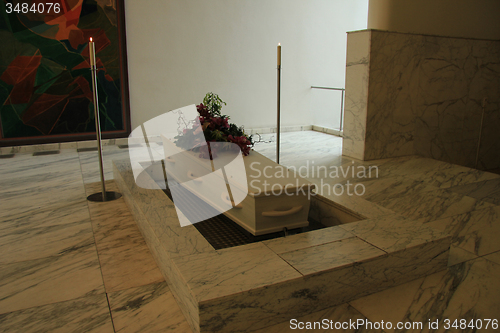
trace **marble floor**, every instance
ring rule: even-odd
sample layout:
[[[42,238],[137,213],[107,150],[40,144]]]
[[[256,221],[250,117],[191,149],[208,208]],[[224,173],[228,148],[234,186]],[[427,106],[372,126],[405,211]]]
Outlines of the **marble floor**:
[[[168,286],[156,265],[123,199],[105,203],[93,203],[86,200],[87,195],[99,191],[97,153],[63,149],[60,154],[34,157],[29,153],[18,153],[12,158],[0,158],[0,332],[191,332]],[[342,157],[342,138],[316,132],[287,132],[282,134],[281,165],[314,171],[314,166],[359,166],[378,165],[379,177],[353,177],[345,174],[334,181],[341,183],[363,184],[367,192],[360,198],[323,193],[333,201],[362,206],[368,217],[392,213],[418,220],[450,233],[454,239],[447,270],[334,307],[295,319],[300,323],[326,320],[340,323],[359,320],[382,322],[423,323],[423,329],[374,329],[350,326],[343,332],[445,332],[445,319],[466,319],[468,326],[473,318],[476,325],[482,320],[484,332],[494,331],[492,321],[485,330],[487,319],[500,319],[500,176],[423,158],[411,157],[365,162]],[[104,147],[105,173],[109,190],[117,190],[112,179],[112,160],[128,158],[128,150],[109,145]],[[257,143],[255,149],[274,160],[275,143]],[[290,321],[273,325],[257,332],[292,332]],[[428,321],[438,321],[439,329],[429,329]],[[310,174],[308,178],[319,183],[322,176]],[[476,332],[472,327],[450,331]],[[269,141],[273,135],[268,133],[262,138]],[[304,331],[332,331],[322,328]]]

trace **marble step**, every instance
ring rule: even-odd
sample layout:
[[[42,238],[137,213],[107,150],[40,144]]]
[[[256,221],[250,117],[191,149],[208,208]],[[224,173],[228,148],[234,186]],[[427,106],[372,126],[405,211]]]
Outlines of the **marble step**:
[[[136,186],[129,161],[114,161],[114,177],[159,267],[167,281],[193,331],[198,332],[235,332],[265,327],[339,304],[446,269],[451,239],[448,235],[416,221],[391,213],[291,236],[216,251],[193,226],[180,227],[174,205],[159,187],[155,189],[155,182],[151,179],[150,190]]]

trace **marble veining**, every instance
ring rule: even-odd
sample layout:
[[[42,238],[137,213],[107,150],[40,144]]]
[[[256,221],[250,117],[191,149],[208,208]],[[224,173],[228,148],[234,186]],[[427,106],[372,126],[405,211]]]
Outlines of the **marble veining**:
[[[16,229],[4,230],[0,236],[0,253],[3,253],[0,257],[0,264],[5,264],[15,262],[37,259],[49,256],[54,256],[73,251],[75,249],[88,247],[94,243],[94,238],[89,218],[83,223],[78,222],[70,224],[62,224],[51,226],[25,229],[20,231]]]
[[[370,53],[371,35],[364,33],[353,33],[348,35],[347,46],[346,64],[345,103],[343,155],[360,159],[364,159],[367,124],[366,120],[368,109],[369,76]]]
[[[74,248],[65,253],[58,256],[51,256],[43,258],[0,265],[0,312],[4,313],[71,299],[99,294],[104,292],[103,283],[96,249],[93,243],[80,248]],[[58,289],[62,292],[53,292]]]
[[[496,302],[500,294],[500,286],[497,282],[500,275],[500,265],[492,261],[487,256],[474,260],[465,262],[455,265],[444,271],[350,302],[352,306],[372,320],[390,320],[394,322],[401,321],[424,322],[439,320],[440,324],[439,332],[445,332],[443,325],[444,319],[448,318],[453,321],[457,319],[464,319],[469,323],[471,319],[497,319],[500,312],[500,303]],[[470,327],[460,332],[474,332]]]
[[[392,210],[406,217],[414,219],[421,219],[424,221],[429,221],[469,212],[494,206],[492,204],[445,190],[437,190],[435,191],[430,191],[403,196],[398,198],[383,200],[379,204],[384,207]]]
[[[120,291],[109,293],[109,301],[115,330],[122,333],[129,332],[159,332],[191,333],[189,326],[175,300],[166,283],[156,283]]]
[[[496,153],[500,146],[500,114],[499,110],[500,102],[498,72],[500,49],[500,41],[444,37],[374,30],[364,30],[348,34],[346,68],[345,138],[343,151],[345,155],[365,160],[386,158],[416,154],[434,159],[484,170],[494,169],[500,167],[500,155]],[[367,59],[367,63],[362,68],[359,59]],[[485,122],[481,124],[483,114]]]
[[[388,253],[404,250],[408,248],[448,237],[448,233],[434,229],[420,222],[407,219],[397,214],[345,224],[342,224],[340,227],[363,239],[367,242]]]
[[[303,275],[307,275],[323,271],[342,268],[348,265],[352,265],[363,261],[373,259],[385,254],[384,252],[358,238],[354,237],[337,241],[284,253],[280,255],[283,259],[296,269]]]
[[[216,252],[173,258],[174,262],[185,278],[194,294],[200,302],[211,298],[234,294],[244,290],[253,289],[301,277],[299,273],[285,262],[281,258],[262,243],[254,243],[233,248],[225,249]]]
[[[497,205],[500,205],[500,178],[491,180],[456,186],[449,188],[450,191],[458,193]]]
[[[347,304],[343,304],[341,305],[322,310],[295,318],[299,322],[314,322],[320,322],[325,319],[333,321],[333,326],[337,322],[343,323],[344,322],[349,322],[349,320],[355,321],[359,319],[366,320],[367,318],[351,306]],[[293,326],[289,320],[284,322],[253,331],[256,333],[280,333],[289,331]],[[342,332],[349,333],[360,332],[358,333],[370,332],[377,333],[382,332],[382,330],[361,328],[355,329],[351,328],[343,329]],[[311,332],[331,332],[330,327],[325,329],[315,329]]]
[[[30,214],[35,214],[45,209],[52,208],[56,208],[83,202],[86,198],[84,190],[80,185],[82,185],[81,181],[67,184],[60,184],[54,187],[50,187],[42,192],[38,192],[33,195],[28,196],[29,200],[21,200],[22,196],[11,196],[2,199],[2,205],[0,208],[0,218],[5,219],[12,218],[16,216]]]
[[[263,241],[265,245],[278,254],[306,248],[331,242],[354,237],[353,234],[340,227],[330,227],[328,228],[322,229],[300,234]]]
[[[4,314],[0,314],[0,324],[3,332],[21,332],[25,333],[46,332],[78,332],[101,333],[112,333],[114,332],[107,301],[105,294],[97,294],[99,295],[88,296],[32,308]]]
[[[500,250],[500,244],[496,239],[490,236],[500,234],[500,206],[493,206],[488,208],[477,210],[425,223],[435,229],[439,229],[452,236],[452,244],[462,249],[479,256],[483,256]]]
[[[126,289],[152,283],[162,282],[164,279],[153,258],[123,198],[119,198],[103,207],[102,203],[90,202],[88,204],[94,231],[94,238],[98,253],[105,289],[109,292]],[[87,186],[87,191],[92,193],[100,187],[95,183]],[[107,187],[110,190],[119,191],[114,183]]]
[[[60,206],[43,207],[34,211],[22,212],[3,219],[2,223],[0,223],[0,232],[12,232],[21,233],[25,230],[29,230],[33,228],[44,227],[48,227],[60,225],[84,224],[89,223],[89,214],[86,199],[83,199],[74,203]]]
[[[379,179],[369,180],[362,182],[364,192],[363,199],[376,203],[386,200],[394,199],[406,195],[411,195],[417,193],[422,193],[428,191],[436,190],[437,188],[427,184],[423,181],[400,176],[393,177],[384,177]],[[353,183],[353,187],[359,184],[357,183]]]

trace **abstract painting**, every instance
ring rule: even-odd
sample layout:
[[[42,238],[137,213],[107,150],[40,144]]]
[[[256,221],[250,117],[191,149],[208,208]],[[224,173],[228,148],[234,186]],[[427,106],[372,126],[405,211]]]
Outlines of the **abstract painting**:
[[[95,139],[95,124],[88,42],[91,36],[95,42],[100,120],[101,129],[104,138],[126,137],[130,132],[130,113],[129,109],[123,0],[31,0],[17,1],[0,0],[0,146],[85,140]]]

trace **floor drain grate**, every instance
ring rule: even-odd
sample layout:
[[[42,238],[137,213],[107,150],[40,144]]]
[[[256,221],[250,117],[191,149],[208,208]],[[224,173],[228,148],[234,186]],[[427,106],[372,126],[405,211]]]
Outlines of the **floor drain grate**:
[[[96,151],[99,149],[96,147],[89,147],[85,148],[79,148],[78,147],[77,152],[87,152]]]
[[[50,151],[41,151],[35,152],[31,155],[33,156],[37,156],[50,155],[59,154],[60,152],[60,150],[54,150]]]
[[[139,144],[132,144],[130,145],[127,144],[123,145],[118,145],[118,148],[122,149],[137,148],[143,147],[143,145]]]

